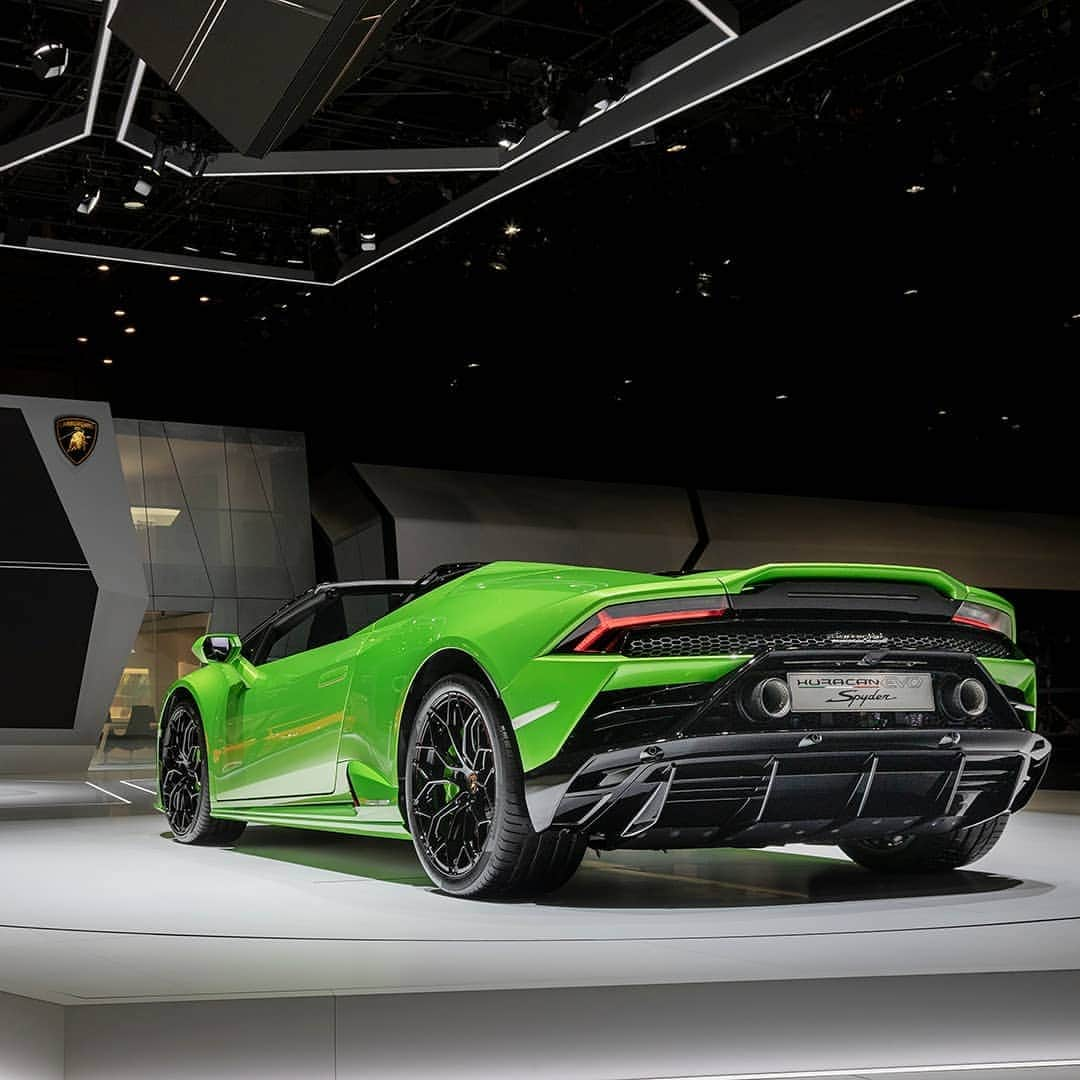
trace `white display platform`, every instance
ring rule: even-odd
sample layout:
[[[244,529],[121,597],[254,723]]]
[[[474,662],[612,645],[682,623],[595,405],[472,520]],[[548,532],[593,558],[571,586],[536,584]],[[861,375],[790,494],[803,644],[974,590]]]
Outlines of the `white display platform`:
[[[1080,821],[1073,815],[1028,812],[1015,817],[995,851],[970,871],[927,878],[882,878],[857,868],[832,849],[591,854],[572,885],[542,903],[494,904],[455,900],[431,890],[407,844],[251,827],[234,849],[185,848],[168,840],[164,819],[148,810],[150,793],[97,778],[116,806],[56,809],[67,818],[0,820],[0,991],[66,1007],[67,1076],[111,1076],[556,1076],[581,1080],[838,1069],[1080,1059]]]

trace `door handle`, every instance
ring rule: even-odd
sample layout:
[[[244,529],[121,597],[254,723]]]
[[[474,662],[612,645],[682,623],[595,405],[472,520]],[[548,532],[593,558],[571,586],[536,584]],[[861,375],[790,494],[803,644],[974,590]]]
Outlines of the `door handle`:
[[[318,688],[327,688],[347,679],[349,668],[344,666],[323,672],[319,677]]]

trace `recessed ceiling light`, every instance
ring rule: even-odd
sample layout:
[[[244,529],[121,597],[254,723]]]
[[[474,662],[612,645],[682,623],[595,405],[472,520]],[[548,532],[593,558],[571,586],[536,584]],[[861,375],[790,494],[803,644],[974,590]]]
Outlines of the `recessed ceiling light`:
[[[513,237],[517,235],[521,232],[521,227],[512,221],[506,224],[503,230],[505,236],[509,237]]]
[[[299,258],[290,258],[286,260],[288,265],[300,266],[304,265],[304,260]]]
[[[1008,422],[1009,418],[1007,415],[1003,415],[1000,419],[1004,422]]]
[[[110,270],[109,264],[102,263],[97,266],[97,270],[102,272],[106,272]]]
[[[785,393],[780,393],[775,395],[775,400],[780,401],[788,400],[789,395]]]
[[[918,289],[912,288],[904,291],[903,295],[907,296],[918,295]]]
[[[330,235],[332,231],[330,227],[323,225],[314,225],[310,227],[310,234],[315,237],[325,237]]]
[[[106,365],[112,365],[114,361],[110,358],[104,358],[102,362]]]
[[[125,309],[116,308],[113,313],[115,317],[122,318],[127,314]]]
[[[202,295],[198,298],[200,303],[206,303],[210,301],[210,297],[206,295]]]
[[[667,153],[679,153],[688,149],[688,144],[681,142],[671,142],[665,149]]]
[[[473,362],[467,363],[466,367],[470,369],[476,369],[480,367],[479,362]]]
[[[88,338],[84,336],[80,336],[76,339],[79,344],[84,344],[88,343]]]
[[[127,197],[123,202],[123,206],[125,209],[135,211],[144,209],[146,205],[145,201],[138,197]]]
[[[136,333],[136,328],[133,326],[127,326],[124,330],[125,334],[131,335]]]
[[[943,409],[939,409],[937,413],[938,416],[946,416],[947,414],[947,410]]]
[[[236,251],[223,248],[219,250],[222,256],[233,257],[237,257],[238,253]]]
[[[178,274],[171,274],[168,278],[169,282],[177,282],[181,280],[181,276]]]
[[[1080,313],[1076,313],[1070,317],[1074,320],[1080,320]]]
[[[910,185],[905,189],[907,194],[918,194],[924,192],[926,189],[924,185],[916,183]]]
[[[198,254],[200,251],[199,247],[191,244],[184,244],[181,249],[186,252],[194,254]]]

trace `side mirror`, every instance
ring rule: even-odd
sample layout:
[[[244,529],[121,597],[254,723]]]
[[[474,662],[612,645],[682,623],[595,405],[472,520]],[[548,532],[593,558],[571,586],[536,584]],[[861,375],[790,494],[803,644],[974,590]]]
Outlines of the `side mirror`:
[[[210,634],[197,638],[192,647],[192,652],[200,662],[215,663],[230,663],[240,655],[242,646],[240,638],[234,634]]]

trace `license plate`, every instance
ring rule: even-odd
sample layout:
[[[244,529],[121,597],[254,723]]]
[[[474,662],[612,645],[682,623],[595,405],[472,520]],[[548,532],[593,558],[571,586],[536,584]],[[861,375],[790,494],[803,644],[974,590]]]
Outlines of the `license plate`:
[[[792,699],[791,708],[793,712],[837,712],[841,711],[874,712],[913,712],[932,711],[934,707],[931,675],[882,672],[847,673],[841,672],[803,672],[787,676]]]

